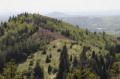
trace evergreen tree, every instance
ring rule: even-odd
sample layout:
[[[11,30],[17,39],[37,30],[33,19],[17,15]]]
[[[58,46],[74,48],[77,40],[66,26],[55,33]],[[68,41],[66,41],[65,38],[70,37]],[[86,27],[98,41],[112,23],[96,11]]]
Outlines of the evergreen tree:
[[[73,60],[73,66],[76,67],[77,67],[78,63],[78,60],[76,56],[75,56]]]
[[[7,23],[5,21],[3,26],[6,28],[7,28]]]
[[[70,70],[69,69],[69,62],[68,51],[66,45],[64,45],[62,52],[61,50],[60,58],[59,71],[57,75],[56,79],[65,79],[67,75],[67,74]]]
[[[89,31],[88,33],[88,29],[86,29],[86,35],[88,35]]]
[[[46,61],[44,62],[48,63],[52,62],[51,61],[49,57],[48,56],[47,54]]]
[[[49,58],[52,58],[52,54],[50,52]]]
[[[70,57],[70,62],[72,62],[72,54]]]
[[[100,58],[100,65],[104,65],[104,60],[102,56]]]
[[[39,66],[39,60],[38,62],[37,60],[36,65],[34,69],[34,79],[44,79],[44,76],[42,68]]]
[[[44,49],[42,53],[44,55],[46,55],[46,50]]]
[[[3,69],[3,72],[1,76],[0,74],[0,79],[22,79],[22,73],[21,72],[17,72],[17,68],[16,65],[12,59],[11,61],[6,64],[6,68]]]
[[[48,73],[50,74],[52,70],[51,66],[49,64],[48,69]]]
[[[93,51],[92,54],[92,58],[95,58],[95,51]]]
[[[106,71],[106,67],[104,65],[103,67],[101,79],[109,79],[108,76],[107,72]]]
[[[105,40],[105,35],[106,35],[105,31],[103,31],[103,40]]]
[[[98,33],[94,32],[94,35]]]
[[[80,55],[80,69],[82,70],[85,66],[86,61],[87,57],[86,56],[86,51],[85,53],[86,49],[84,47],[83,50]]]

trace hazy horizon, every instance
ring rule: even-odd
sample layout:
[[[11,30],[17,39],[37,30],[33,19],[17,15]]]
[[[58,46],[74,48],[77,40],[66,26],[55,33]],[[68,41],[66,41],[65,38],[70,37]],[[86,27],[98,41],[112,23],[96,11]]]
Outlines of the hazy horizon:
[[[13,15],[15,15],[26,12],[31,13],[38,13],[42,15],[50,14],[55,13],[59,13],[69,15],[76,15],[81,16],[79,15],[83,16],[81,15],[87,15],[85,16],[89,15],[87,16],[92,15],[103,15],[107,16],[105,15],[111,16],[116,15],[120,15],[120,10],[98,10],[96,11],[74,11],[68,12],[70,11],[66,12],[55,11],[51,12],[44,12],[46,13],[42,12],[30,12],[26,11],[20,12],[2,12],[1,11],[0,16],[4,15],[8,16]]]
[[[4,13],[2,14],[6,13],[15,12],[20,13],[25,12],[34,13],[38,13],[45,14],[53,12],[71,13],[76,12],[83,12],[104,11],[119,10],[120,10],[119,0],[1,0],[0,7],[1,5],[0,9],[0,13]]]

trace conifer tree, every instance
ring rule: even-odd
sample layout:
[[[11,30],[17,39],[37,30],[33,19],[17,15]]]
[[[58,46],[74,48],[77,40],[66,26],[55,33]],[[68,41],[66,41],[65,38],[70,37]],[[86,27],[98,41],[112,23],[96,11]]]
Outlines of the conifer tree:
[[[84,46],[83,50],[80,55],[80,67],[81,71],[85,66],[86,60],[87,59],[86,55],[86,51],[87,51],[85,47]]]
[[[6,28],[7,28],[7,23],[5,22],[3,26]]]
[[[70,62],[72,62],[72,54],[70,57]]]
[[[44,55],[46,55],[46,50],[44,49],[42,53]]]
[[[75,56],[73,60],[73,66],[76,67],[77,67],[78,63],[77,57]]]
[[[92,58],[95,58],[95,51],[93,51],[92,54]]]
[[[44,79],[44,74],[42,68],[38,65],[40,65],[38,60],[36,63],[36,65],[34,69],[34,79]]]
[[[88,35],[89,31],[88,33],[88,29],[86,29],[86,35]]]
[[[51,61],[49,57],[48,56],[47,54],[46,61],[44,62],[48,63],[52,62]]]
[[[51,66],[49,64],[48,69],[48,70],[49,75],[52,70]]]
[[[50,53],[49,57],[52,58],[52,54]]]
[[[61,50],[60,58],[59,71],[57,75],[56,79],[65,79],[67,75],[67,73],[70,71],[69,66],[69,61],[68,57],[69,59],[68,55],[68,51],[66,45],[64,45],[62,52]]]
[[[5,66],[7,67],[3,69],[3,72],[1,76],[0,74],[0,79],[22,79],[22,73],[21,72],[17,72],[17,69],[16,65],[12,59],[10,62],[8,62]]]

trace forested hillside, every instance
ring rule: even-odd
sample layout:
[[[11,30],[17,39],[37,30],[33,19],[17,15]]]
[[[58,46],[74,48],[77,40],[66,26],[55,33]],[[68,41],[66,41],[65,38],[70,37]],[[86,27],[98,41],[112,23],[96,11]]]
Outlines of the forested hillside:
[[[75,25],[77,25],[81,28],[86,29],[86,28],[90,30],[91,31],[101,32],[104,31],[109,34],[117,36],[120,36],[120,16],[77,16],[73,17],[75,16],[71,17],[66,17],[68,16],[64,17],[57,17],[57,18],[62,20],[68,23]]]
[[[120,67],[120,49],[119,51],[120,46],[120,42],[116,37],[109,35],[104,32],[100,33],[94,32],[90,32],[90,31],[86,29],[86,30],[81,29],[77,26],[74,26],[57,19],[51,18],[37,14],[33,14],[23,13],[16,16],[11,16],[8,21],[8,22],[1,23],[0,28],[0,79],[54,79],[52,78],[59,79],[104,79],[115,78],[119,77]]]

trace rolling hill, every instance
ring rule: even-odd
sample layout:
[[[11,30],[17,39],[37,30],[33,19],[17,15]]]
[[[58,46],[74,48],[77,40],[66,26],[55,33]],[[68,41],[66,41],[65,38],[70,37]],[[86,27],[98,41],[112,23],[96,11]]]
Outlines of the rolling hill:
[[[86,28],[93,32],[96,31],[97,32],[101,32],[105,31],[107,33],[112,35],[119,36],[120,32],[119,28],[120,30],[120,16],[79,16],[75,17],[62,17],[56,18],[62,20],[68,23],[75,25],[77,25],[81,28],[86,29]]]
[[[11,16],[8,21],[9,22],[4,22],[4,23],[0,25],[0,74],[1,72],[0,78],[9,78],[12,70],[10,69],[15,68],[16,68],[14,72],[13,78],[24,79],[55,79],[53,78],[60,79],[108,79],[114,77],[119,77],[119,71],[116,71],[116,69],[119,70],[120,52],[119,50],[120,46],[120,42],[116,37],[106,34],[105,32],[101,33],[91,32],[86,29],[86,30],[81,29],[77,26],[63,22],[63,21],[48,17],[37,14],[34,14],[24,13],[11,18]],[[17,64],[10,64],[8,63],[13,63],[13,62]],[[6,70],[10,72],[6,73]]]

